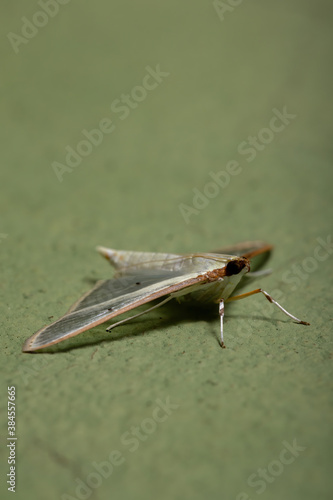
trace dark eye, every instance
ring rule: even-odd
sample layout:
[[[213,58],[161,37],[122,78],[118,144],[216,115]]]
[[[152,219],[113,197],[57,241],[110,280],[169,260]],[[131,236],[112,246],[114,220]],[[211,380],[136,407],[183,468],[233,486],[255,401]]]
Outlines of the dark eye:
[[[239,273],[245,266],[246,265],[244,261],[242,260],[234,260],[230,262],[229,262],[226,267],[225,274],[227,276],[235,275]]]

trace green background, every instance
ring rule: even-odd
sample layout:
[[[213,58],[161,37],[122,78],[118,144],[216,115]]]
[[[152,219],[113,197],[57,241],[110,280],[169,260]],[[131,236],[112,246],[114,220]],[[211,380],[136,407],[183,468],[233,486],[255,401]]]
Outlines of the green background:
[[[26,19],[44,23],[37,1],[3,2],[1,18],[1,153],[1,350],[1,498],[7,498],[7,386],[16,385],[17,425],[17,499],[113,498],[130,499],[293,499],[331,498],[332,429],[330,417],[332,246],[318,251],[318,239],[330,242],[332,231],[332,100],[331,96],[332,6],[330,1],[243,1],[224,12],[210,1],[71,1],[47,18],[47,24],[14,49],[7,33],[21,35]],[[275,272],[256,281],[293,313],[312,324],[308,327],[296,325],[258,295],[228,307],[225,320],[226,350],[218,347],[219,318],[216,311],[187,310],[175,304],[157,310],[107,334],[103,325],[38,354],[22,354],[21,347],[27,337],[62,313],[98,279],[111,276],[111,267],[93,250],[97,244],[121,249],[170,252],[207,251],[242,241],[259,239],[270,242],[276,247],[269,264]],[[112,119],[114,130],[59,182],[51,164],[65,163],[66,145],[74,148],[83,140],[82,129],[94,130],[104,118]],[[168,75],[124,118],[110,108],[124,94],[136,93],[148,70],[157,66]],[[78,480],[89,482],[95,463],[105,462],[115,449],[125,458],[108,477],[94,476],[99,486],[75,494]],[[222,187],[212,188],[210,172],[224,172],[232,159],[238,162],[241,171]],[[295,117],[280,132],[261,131],[268,126],[276,109],[284,109]],[[152,433],[145,434],[134,452],[125,444],[123,435],[142,425]],[[263,139],[253,161],[238,149],[243,142],[259,134]],[[158,401],[168,400],[176,406],[166,419],[151,427]],[[282,451],[295,440],[302,449],[296,457]],[[196,209],[186,222],[179,208],[182,203]],[[214,194],[199,206],[193,190]],[[258,482],[258,469],[268,469],[268,479]],[[280,456],[289,458],[290,464],[281,464]]]

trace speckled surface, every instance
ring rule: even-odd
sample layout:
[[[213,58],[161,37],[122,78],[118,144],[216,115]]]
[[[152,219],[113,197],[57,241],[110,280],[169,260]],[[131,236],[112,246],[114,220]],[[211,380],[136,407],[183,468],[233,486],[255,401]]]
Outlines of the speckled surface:
[[[331,499],[332,428],[331,424],[332,228],[331,49],[330,2],[270,1],[240,2],[219,15],[211,2],[101,2],[68,2],[31,38],[14,50],[6,34],[22,32],[22,16],[30,20],[40,8],[36,2],[6,3],[1,16],[2,95],[1,128],[2,143],[0,248],[1,262],[1,402],[6,405],[7,385],[16,387],[17,423],[17,499],[171,499],[294,500]],[[107,334],[103,325],[39,354],[22,354],[21,347],[27,337],[62,313],[98,279],[111,276],[111,268],[94,251],[96,245],[135,250],[175,252],[206,251],[252,238],[265,240],[276,246],[269,264],[275,272],[256,281],[296,315],[312,324],[308,327],[295,325],[259,295],[229,306],[226,311],[225,330],[227,349],[221,351],[217,341],[219,325],[218,314],[189,310],[172,303]],[[66,146],[74,148],[85,138],[81,131],[110,126],[109,119],[115,128],[59,181],[52,165],[65,162]],[[8,471],[6,440],[1,441],[1,498],[10,498],[4,479]],[[134,88],[143,84],[154,87],[151,73],[158,65],[162,74],[157,86],[145,92]],[[138,96],[131,109],[118,111],[123,93]],[[2,413],[1,435],[7,437],[6,419]],[[273,119],[285,109],[285,122]],[[261,138],[249,152],[251,137]]]

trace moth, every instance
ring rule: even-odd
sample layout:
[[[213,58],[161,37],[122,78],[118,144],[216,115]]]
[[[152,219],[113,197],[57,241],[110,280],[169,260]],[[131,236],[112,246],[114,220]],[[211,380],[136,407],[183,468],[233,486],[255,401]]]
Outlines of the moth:
[[[115,250],[97,246],[98,252],[107,259],[116,270],[114,278],[97,282],[95,286],[72,305],[64,316],[39,330],[24,343],[23,352],[29,352],[53,345],[83,332],[133,309],[157,299],[161,299],[158,303],[143,311],[112,324],[105,331],[109,331],[114,327],[148,312],[174,299],[180,302],[191,302],[201,304],[217,304],[220,321],[220,346],[225,347],[223,335],[224,304],[260,293],[264,295],[268,301],[276,306],[285,314],[296,322],[305,325],[310,324],[293,316],[272,298],[270,294],[260,288],[238,295],[231,296],[235,289],[242,279],[247,276],[260,276],[268,272],[257,270],[267,259],[273,247],[260,241],[242,243],[210,253],[174,254]]]

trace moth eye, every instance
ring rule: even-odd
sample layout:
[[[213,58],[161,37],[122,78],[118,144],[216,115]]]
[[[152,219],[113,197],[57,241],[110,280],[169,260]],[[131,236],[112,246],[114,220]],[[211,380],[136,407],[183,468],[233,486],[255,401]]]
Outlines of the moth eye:
[[[244,261],[242,260],[233,260],[227,264],[225,271],[225,275],[228,276],[235,275],[239,273],[245,266],[246,265]]]

